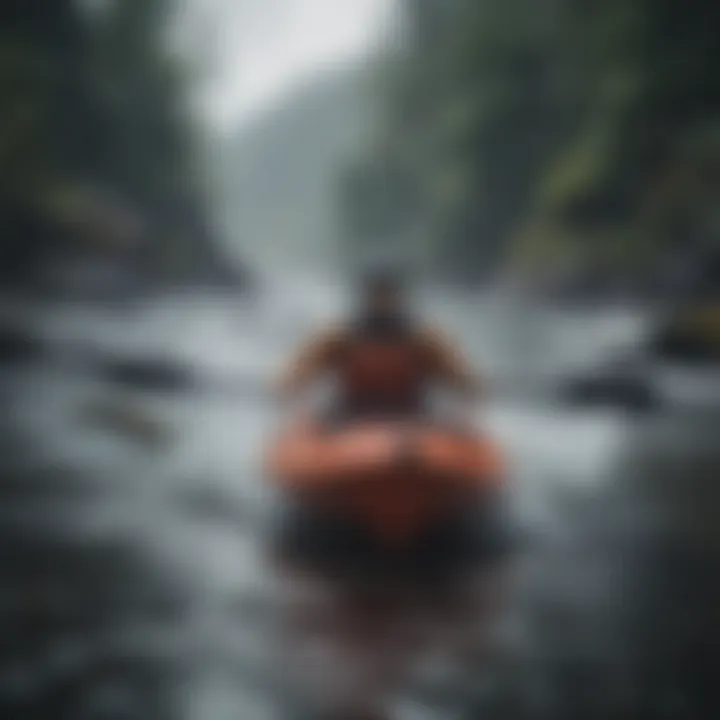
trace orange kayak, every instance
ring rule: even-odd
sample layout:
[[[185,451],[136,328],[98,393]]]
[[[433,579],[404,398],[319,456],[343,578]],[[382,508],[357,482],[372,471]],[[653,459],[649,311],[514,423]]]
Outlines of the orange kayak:
[[[272,481],[282,492],[351,519],[387,542],[398,544],[406,543],[434,521],[471,500],[495,493],[504,478],[504,461],[496,445],[487,439],[461,431],[434,425],[385,422],[360,423],[329,431],[311,422],[297,424],[284,431],[271,445],[266,459],[268,473]]]

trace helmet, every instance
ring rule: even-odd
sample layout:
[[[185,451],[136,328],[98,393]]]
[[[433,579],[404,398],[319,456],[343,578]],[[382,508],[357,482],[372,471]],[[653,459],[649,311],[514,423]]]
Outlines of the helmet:
[[[362,290],[366,293],[385,292],[400,292],[404,290],[406,283],[406,277],[404,272],[397,263],[385,262],[378,262],[366,266],[361,273],[360,285]]]
[[[367,293],[388,292],[401,292],[404,288],[405,284],[405,280],[402,274],[393,270],[388,269],[386,270],[376,270],[365,274],[362,283],[363,288]]]

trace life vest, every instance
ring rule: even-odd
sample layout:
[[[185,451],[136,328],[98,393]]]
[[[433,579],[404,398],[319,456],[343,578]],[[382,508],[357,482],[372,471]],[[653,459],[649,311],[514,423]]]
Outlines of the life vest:
[[[402,321],[378,323],[364,321],[353,326],[338,351],[335,369],[340,405],[351,412],[370,412],[412,413],[421,411],[431,371],[427,350],[422,346],[417,334],[407,322]]]

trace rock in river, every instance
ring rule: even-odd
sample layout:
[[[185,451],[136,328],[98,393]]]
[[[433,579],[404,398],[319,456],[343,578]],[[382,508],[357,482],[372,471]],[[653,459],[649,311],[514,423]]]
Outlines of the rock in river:
[[[32,362],[41,358],[45,353],[45,347],[41,340],[35,336],[32,332],[18,324],[0,324],[0,364],[10,364]]]
[[[101,361],[100,373],[107,379],[116,384],[139,390],[173,392],[190,390],[196,385],[197,379],[191,369],[172,360],[152,357],[142,358],[106,358]]]

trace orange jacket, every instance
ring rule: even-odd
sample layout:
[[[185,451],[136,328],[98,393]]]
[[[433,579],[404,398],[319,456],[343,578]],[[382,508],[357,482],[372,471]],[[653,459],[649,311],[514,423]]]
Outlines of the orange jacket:
[[[478,393],[478,384],[458,351],[439,333],[426,330],[416,331],[411,336],[394,339],[372,339],[357,337],[350,331],[342,329],[329,331],[313,339],[302,348],[281,377],[279,388],[283,396],[294,396],[323,376],[331,377],[337,381],[339,394],[351,401],[360,400],[397,402],[410,401],[429,385],[438,384],[472,396]]]

